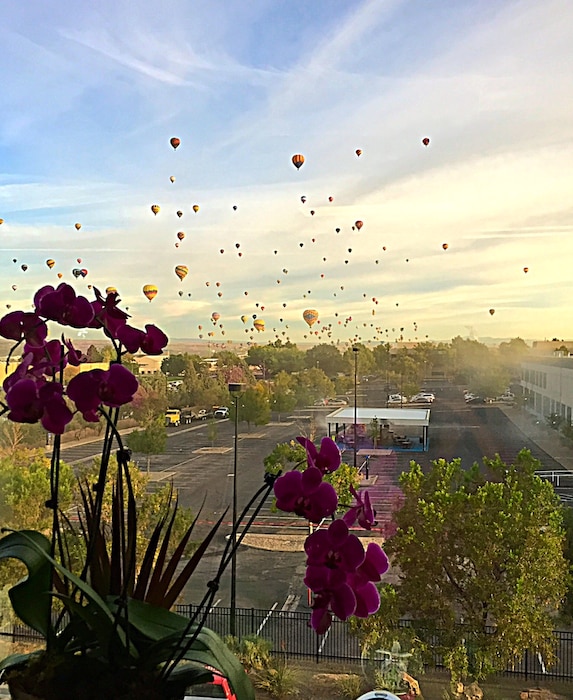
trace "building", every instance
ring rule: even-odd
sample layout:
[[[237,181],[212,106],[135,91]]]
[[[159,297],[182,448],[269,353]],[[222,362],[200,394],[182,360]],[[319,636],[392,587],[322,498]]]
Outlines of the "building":
[[[573,411],[573,357],[563,356],[532,359],[522,362],[521,367],[521,385],[523,389],[523,395],[524,405],[527,410],[541,418],[545,418],[553,414],[557,414],[571,424]]]

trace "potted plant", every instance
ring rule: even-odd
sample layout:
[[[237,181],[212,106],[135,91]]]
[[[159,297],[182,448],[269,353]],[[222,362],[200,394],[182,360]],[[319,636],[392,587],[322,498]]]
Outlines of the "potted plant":
[[[119,309],[115,290],[103,297],[96,289],[94,302],[77,295],[71,286],[63,283],[56,288],[45,286],[35,294],[33,312],[14,311],[0,320],[0,335],[16,342],[11,355],[20,347],[22,355],[17,369],[4,382],[5,399],[2,412],[12,421],[40,424],[54,436],[50,473],[51,493],[46,505],[52,512],[51,534],[34,531],[10,531],[0,541],[0,559],[17,558],[25,564],[29,575],[9,591],[15,615],[45,637],[45,650],[5,658],[0,664],[2,679],[8,683],[13,697],[25,699],[108,698],[148,700],[182,698],[186,687],[212,679],[212,667],[230,679],[238,698],[254,699],[254,692],[241,665],[220,638],[203,625],[222,574],[232,556],[236,538],[230,537],[217,573],[196,613],[190,619],[169,611],[212,540],[223,518],[218,521],[179,572],[179,567],[193,531],[193,522],[178,543],[171,542],[177,504],[168,506],[157,523],[141,559],[137,561],[137,508],[129,473],[129,451],[124,448],[117,427],[121,407],[129,403],[138,388],[137,378],[120,363],[125,352],[161,353],[168,339],[156,326],[148,325],[144,331],[129,326],[127,314]],[[70,553],[70,524],[57,507],[61,436],[76,411],[90,422],[105,420],[106,430],[96,483],[81,485],[80,535],[85,544],[80,566],[75,568]],[[116,348],[116,361],[107,370],[93,369],[76,374],[65,386],[63,379],[65,366],[79,366],[85,359],[69,340],[48,340],[48,321],[75,328],[100,327]],[[115,469],[111,521],[107,524],[102,517],[104,488],[111,469]],[[259,508],[273,486],[269,478],[257,494]]]
[[[25,623],[42,634],[46,645],[41,651],[9,657],[0,662],[0,681],[7,682],[15,700],[179,700],[187,687],[212,679],[214,668],[230,680],[238,700],[254,700],[254,691],[242,666],[221,639],[204,625],[224,570],[272,490],[279,509],[299,514],[313,523],[332,518],[329,527],[314,531],[306,540],[307,567],[305,583],[314,595],[311,624],[319,634],[328,630],[333,614],[344,620],[353,615],[365,617],[377,610],[380,600],[375,584],[388,567],[387,557],[377,544],[370,543],[366,549],[349,528],[355,524],[370,530],[375,519],[368,498],[355,493],[356,503],[342,518],[333,519],[338,507],[336,491],[323,477],[341,466],[340,451],[330,438],[323,439],[319,450],[310,440],[299,438],[307,457],[284,475],[267,473],[262,485],[233,524],[217,571],[191,619],[170,610],[205,553],[223,519],[223,514],[180,571],[186,547],[193,533],[193,522],[178,543],[171,543],[177,504],[168,507],[159,520],[139,561],[137,555],[137,506],[130,478],[129,451],[124,448],[117,428],[121,408],[131,402],[138,386],[137,378],[121,363],[125,353],[161,354],[169,340],[159,328],[149,324],[142,330],[130,326],[115,289],[108,288],[104,297],[96,288],[93,302],[78,294],[67,283],[43,287],[35,294],[33,312],[13,311],[0,319],[0,336],[15,341],[10,357],[20,348],[21,362],[3,383],[5,395],[0,414],[15,422],[39,423],[54,436],[50,470],[50,494],[45,506],[52,511],[52,532],[10,531],[0,540],[0,559],[17,558],[27,567],[28,576],[11,588],[9,595],[15,614]],[[80,535],[86,546],[78,566],[70,555],[71,524],[59,510],[60,438],[76,412],[89,422],[106,421],[102,452],[95,483],[81,485]],[[48,322],[79,329],[99,328],[112,343],[116,356],[108,369],[86,369],[64,383],[65,366],[80,366],[86,359],[66,338],[48,340]],[[102,516],[105,485],[114,470],[111,520],[108,524]],[[241,534],[237,526],[250,513]]]

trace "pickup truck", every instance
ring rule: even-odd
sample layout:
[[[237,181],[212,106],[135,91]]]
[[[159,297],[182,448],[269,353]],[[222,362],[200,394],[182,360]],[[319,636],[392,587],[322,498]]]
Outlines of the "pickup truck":
[[[181,423],[181,411],[178,409],[168,409],[165,414],[165,426],[176,426],[178,427]]]

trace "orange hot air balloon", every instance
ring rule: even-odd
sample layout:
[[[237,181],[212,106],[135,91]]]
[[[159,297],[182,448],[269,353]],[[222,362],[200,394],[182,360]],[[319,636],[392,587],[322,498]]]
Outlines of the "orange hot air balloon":
[[[52,259],[48,259],[47,261],[46,259],[46,265],[51,269],[54,267],[55,263],[56,262]]]
[[[495,312],[495,309],[491,308],[490,310],[489,308],[489,314],[493,316]]]
[[[528,267],[524,267],[523,270],[524,273],[526,273],[530,270],[529,269]]]
[[[319,315],[317,310],[311,309],[306,309],[303,313],[303,318],[310,328],[317,320]]]
[[[112,286],[109,286],[105,289],[106,295],[113,294],[113,293],[117,294],[118,292],[117,288],[116,288]]]
[[[442,244],[442,246],[443,250],[447,250],[449,246],[447,243],[446,243]]]
[[[253,324],[255,328],[258,332],[261,332],[265,330],[265,321],[261,319],[256,319]]]
[[[292,161],[293,165],[297,168],[297,170],[304,164],[305,160],[304,156],[301,154],[296,154],[292,156]]]
[[[212,322],[215,324],[216,324],[220,317],[220,314],[217,312],[213,312],[211,315]]]
[[[0,218],[0,225],[4,223],[4,219]]]
[[[82,226],[81,223],[76,223],[75,226],[76,230],[80,230]]]
[[[242,315],[240,318],[243,323],[246,323],[249,318],[247,315]]]
[[[63,275],[62,273],[57,273],[58,278],[60,279],[64,276]]]
[[[359,231],[363,226],[363,222],[359,220],[355,222],[355,226]]]
[[[181,242],[185,237],[185,233],[181,231],[177,233],[177,237]]]
[[[426,137],[422,139],[422,144],[427,147],[429,145],[430,141],[431,140],[427,137]]]
[[[355,152],[357,157],[360,157],[362,153],[362,150],[357,148]]]
[[[187,266],[183,265],[177,265],[175,268],[175,273],[181,281],[187,276],[188,272],[189,271]]]
[[[195,213],[197,213],[198,212],[200,208],[199,205],[195,204],[192,208]]]
[[[151,206],[151,211],[156,215],[158,214],[160,210],[160,206],[155,204]]]
[[[170,143],[174,150],[177,149],[181,142],[179,138],[175,137],[174,137],[170,139]]]
[[[147,284],[143,286],[143,293],[150,302],[154,299],[158,292],[158,288],[154,285],[152,284]]]

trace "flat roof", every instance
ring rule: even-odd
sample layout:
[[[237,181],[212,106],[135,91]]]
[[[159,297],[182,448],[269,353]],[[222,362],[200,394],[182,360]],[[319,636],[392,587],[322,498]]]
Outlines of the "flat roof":
[[[430,419],[430,409],[390,408],[370,408],[356,407],[356,416],[357,424],[369,424],[375,419],[382,423],[387,422],[397,426],[428,426]],[[336,424],[354,424],[354,407],[350,407],[346,406],[338,409],[326,416],[327,423],[331,425]]]

